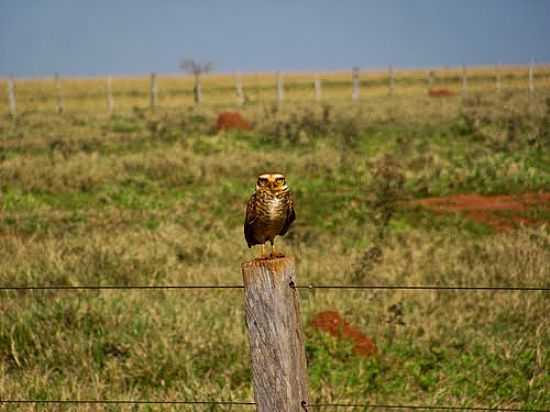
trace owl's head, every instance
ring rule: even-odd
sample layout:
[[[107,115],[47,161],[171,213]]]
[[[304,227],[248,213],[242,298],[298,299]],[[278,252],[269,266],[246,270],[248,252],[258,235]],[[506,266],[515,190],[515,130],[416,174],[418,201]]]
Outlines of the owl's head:
[[[279,173],[264,173],[266,174],[261,174],[258,178],[256,185],[256,190],[282,191],[288,190],[288,186],[284,175]]]

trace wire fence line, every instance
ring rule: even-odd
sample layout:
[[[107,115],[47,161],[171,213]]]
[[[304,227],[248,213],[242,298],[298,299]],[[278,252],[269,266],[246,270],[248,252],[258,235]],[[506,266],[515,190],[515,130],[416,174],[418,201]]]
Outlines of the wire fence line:
[[[314,408],[330,407],[341,408],[361,408],[382,409],[399,410],[403,409],[414,410],[434,410],[457,411],[476,411],[515,412],[549,412],[550,409],[527,409],[511,408],[489,407],[483,407],[451,406],[445,405],[441,406],[433,405],[410,405],[388,404],[374,404],[362,403],[358,404],[348,403],[322,403],[318,404],[307,405]]]
[[[541,90],[547,88],[550,71],[549,64],[537,64],[532,60],[528,64],[519,66],[467,67],[420,69],[398,69],[390,65],[385,69],[364,70],[354,67],[351,71],[327,72],[323,74],[312,72],[306,74],[274,72],[248,74],[245,88],[240,74],[210,76],[206,72],[201,75],[202,81],[198,83],[198,77],[152,73],[135,77],[103,75],[84,80],[68,76],[62,79],[59,73],[53,75],[52,80],[44,79],[20,78],[16,80],[13,76],[0,79],[0,83],[6,82],[8,101],[6,107],[14,118],[22,108],[30,110],[38,105],[52,106],[58,114],[66,113],[67,101],[84,100],[100,101],[110,115],[121,108],[120,102],[126,100],[136,101],[140,99],[153,110],[162,103],[162,107],[177,106],[192,97],[195,104],[203,102],[203,94],[207,96],[206,100],[215,103],[234,101],[241,107],[245,102],[275,100],[279,103],[287,99],[286,92],[292,92],[295,96],[289,100],[319,102],[327,99],[326,93],[334,97],[361,101],[360,89],[368,90],[383,87],[389,96],[397,95],[397,90],[420,86],[427,87],[429,96],[466,96],[477,87],[485,91],[490,89],[499,92],[506,88],[512,90],[527,90],[530,96],[535,92],[535,82]],[[88,81],[88,87],[77,86],[74,81]],[[136,106],[128,101],[121,105],[128,109]],[[41,87],[36,87],[36,82],[42,82]],[[174,103],[173,99],[178,99],[178,104]]]
[[[136,400],[14,400],[4,400],[0,399],[0,403],[25,405],[32,404],[40,404],[61,405],[65,404],[86,405],[198,405],[221,406],[256,406],[255,402],[247,401],[198,401],[174,400],[170,401]]]
[[[291,285],[292,287],[303,290],[388,290],[423,291],[454,291],[465,292],[469,291],[518,292],[550,292],[550,287],[503,287],[481,286],[461,286],[399,285],[318,285],[310,284],[308,285]],[[74,285],[76,286],[68,285],[18,286],[0,286],[0,291],[76,291],[99,290],[181,290],[236,289],[244,289],[244,285],[209,285],[204,285]]]
[[[84,405],[176,405],[231,406],[256,406],[256,403],[251,401],[208,401],[174,400],[157,401],[149,400],[12,400],[8,399],[4,400],[0,399],[0,404],[13,404],[18,405],[40,404],[61,405],[65,404]],[[311,408],[315,409],[328,408],[352,408],[375,409],[404,410],[424,410],[465,411],[488,412],[549,412],[550,409],[527,409],[513,408],[491,407],[480,407],[437,405],[386,404],[366,403],[321,403],[305,404],[305,401],[302,407],[306,412]]]

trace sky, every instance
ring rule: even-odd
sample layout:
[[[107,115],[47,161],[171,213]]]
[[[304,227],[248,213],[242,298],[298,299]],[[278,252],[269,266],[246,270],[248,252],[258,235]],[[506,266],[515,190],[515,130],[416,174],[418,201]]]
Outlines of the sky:
[[[175,73],[182,58],[192,58],[200,62],[212,61],[215,72],[299,71],[348,69],[353,66],[369,69],[387,67],[431,67],[468,65],[523,64],[530,62],[550,63],[550,0],[270,0],[0,0],[0,76],[48,76],[55,73],[69,76],[143,74],[150,72]]]

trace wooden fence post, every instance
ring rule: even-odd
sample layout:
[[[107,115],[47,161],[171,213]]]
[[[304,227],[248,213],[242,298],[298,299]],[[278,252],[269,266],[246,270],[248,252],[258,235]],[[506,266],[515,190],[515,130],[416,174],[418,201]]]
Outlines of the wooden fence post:
[[[500,93],[501,89],[501,79],[500,64],[498,64],[495,66],[496,78],[496,89],[497,93]]]
[[[157,76],[154,72],[150,74],[150,93],[149,91],[150,99],[150,108],[153,112],[156,108],[157,104],[157,94],[158,90],[157,85]]]
[[[201,74],[199,73],[195,73],[194,75],[194,79],[195,81],[193,89],[194,101],[196,105],[200,105],[202,102],[202,91],[201,78]]]
[[[359,100],[360,90],[359,68],[360,67],[353,67],[352,70],[352,88],[353,86],[352,93],[352,100],[355,102]]]
[[[257,412],[306,412],[309,401],[307,389],[308,384],[304,343],[304,337],[301,325],[298,295],[296,284],[294,259],[289,257],[258,259],[241,264],[244,285],[245,313],[251,351],[253,383]]]
[[[238,72],[234,74],[236,91],[237,102],[239,106],[243,105],[245,101],[245,97],[243,89],[242,80],[241,74]]]
[[[535,88],[534,83],[534,60],[531,60],[530,64],[529,65],[528,77],[529,81],[528,88],[529,92],[529,96],[532,96],[534,92]]]
[[[256,95],[257,100],[263,105],[263,95],[260,82],[260,77],[259,73],[256,72],[254,76],[255,87],[254,87]]]
[[[467,71],[466,65],[463,65],[462,68],[462,97],[466,97],[468,92],[468,88]]]
[[[388,75],[389,87],[388,92],[389,96],[393,96],[394,92],[394,71],[392,65],[390,65],[388,69]]]
[[[15,86],[15,82],[13,77],[9,77],[7,83],[7,88],[9,104],[10,114],[14,119],[16,115],[16,103]]]
[[[277,73],[277,100],[278,104],[282,103],[284,99],[284,89],[283,76],[282,74],[279,70]]]
[[[318,73],[315,73],[314,83],[315,93],[315,98],[316,102],[320,102],[322,97],[321,81]]]
[[[431,89],[432,90],[434,84],[434,80],[435,74],[433,70],[431,70],[428,72],[427,81],[428,91],[429,93]]]
[[[56,93],[56,112],[60,114],[64,112],[64,105],[62,92],[61,83],[60,77],[58,73],[55,73],[54,77]]]
[[[107,107],[109,115],[111,115],[114,109],[114,101],[112,93],[112,77],[108,75],[107,80],[106,88],[107,96]]]

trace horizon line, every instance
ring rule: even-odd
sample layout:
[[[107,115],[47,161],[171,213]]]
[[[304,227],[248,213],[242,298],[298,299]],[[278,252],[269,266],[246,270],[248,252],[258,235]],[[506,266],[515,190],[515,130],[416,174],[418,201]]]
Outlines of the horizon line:
[[[386,73],[391,67],[395,74],[396,71],[406,71],[415,72],[443,70],[460,70],[464,67],[469,68],[474,68],[480,70],[493,70],[497,67],[504,69],[512,69],[527,68],[532,64],[536,67],[545,69],[550,69],[550,62],[539,62],[534,61],[522,64],[512,63],[508,64],[504,63],[465,65],[446,65],[424,66],[401,66],[389,64],[385,66],[372,67],[362,69],[361,66],[352,66],[348,68],[328,69],[292,69],[286,70],[282,69],[260,70],[227,70],[213,71],[203,74],[203,76],[233,76],[237,75],[244,76],[275,75],[280,72],[287,75],[314,74],[332,74],[351,73],[353,67],[358,67],[361,73]],[[112,74],[107,72],[94,74],[64,74],[59,71],[54,71],[50,74],[28,75],[19,76],[15,74],[0,74],[0,80],[16,79],[25,80],[38,80],[49,79],[56,75],[64,78],[81,79],[91,79],[107,77],[118,78],[140,78],[154,73],[158,76],[173,77],[187,76],[192,77],[193,75],[183,71],[170,72],[150,71],[137,74]]]

